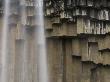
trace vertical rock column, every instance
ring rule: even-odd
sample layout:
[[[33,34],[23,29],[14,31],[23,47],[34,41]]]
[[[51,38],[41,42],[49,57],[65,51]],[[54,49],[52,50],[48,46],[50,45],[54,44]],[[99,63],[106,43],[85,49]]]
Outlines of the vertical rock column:
[[[16,41],[15,46],[16,46],[15,50],[16,52],[15,61],[15,80],[13,81],[18,82],[26,82],[24,81],[28,82],[32,82],[32,76],[31,69],[29,68],[33,67],[29,65],[32,65],[27,61],[30,61],[30,59],[29,59],[31,54],[28,53],[29,46],[27,45],[29,45],[28,42],[28,37],[29,37],[27,33],[26,26],[26,5],[25,0],[20,0],[19,3],[20,3],[19,8],[20,8],[19,13],[19,18],[20,16],[16,29],[16,38],[15,43]]]
[[[2,47],[1,54],[1,60],[2,68],[1,73],[2,71],[1,76],[1,82],[14,82],[14,59],[15,55],[14,50],[15,52],[14,48],[15,50],[14,39],[15,39],[14,34],[14,30],[10,27],[14,27],[11,23],[11,21],[9,21],[11,18],[11,14],[13,14],[9,12],[12,11],[10,9],[10,5],[13,3],[9,0],[5,0],[4,3],[5,1],[4,16],[3,23],[2,38],[2,42],[1,49]]]
[[[0,40],[2,37],[2,33],[1,35],[2,31],[1,33],[2,29],[3,23],[3,17],[0,17],[0,26],[1,24],[0,33]],[[2,63],[0,62],[0,81],[1,79],[1,73],[2,67]],[[1,39],[0,41],[0,54],[1,52]],[[0,55],[0,59],[1,61],[1,53]]]

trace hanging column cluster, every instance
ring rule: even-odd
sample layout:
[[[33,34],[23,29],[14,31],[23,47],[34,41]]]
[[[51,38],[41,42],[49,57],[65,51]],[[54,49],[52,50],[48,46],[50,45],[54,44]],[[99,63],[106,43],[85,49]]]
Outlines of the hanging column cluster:
[[[53,21],[52,20],[52,24],[62,24],[66,22],[66,23],[70,23],[73,22],[71,23],[77,26],[75,27],[78,35],[79,34],[104,34],[109,33],[109,32],[108,28],[109,30],[110,16],[110,1],[108,0],[95,0],[97,1],[93,0],[67,0],[69,1],[63,0],[55,0],[57,1],[51,0],[45,0],[44,8],[45,12],[45,17],[49,17],[53,20],[53,18],[55,19],[56,17],[56,21]],[[66,34],[64,34],[68,36],[70,35]],[[61,26],[60,26],[60,27],[64,28]]]

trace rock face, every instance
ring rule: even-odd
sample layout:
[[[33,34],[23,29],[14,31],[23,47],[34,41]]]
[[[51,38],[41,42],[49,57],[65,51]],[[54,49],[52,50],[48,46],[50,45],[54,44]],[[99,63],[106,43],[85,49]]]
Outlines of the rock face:
[[[10,19],[9,23],[8,38],[7,44],[8,54],[7,60],[8,64],[7,68],[8,69],[7,78],[9,79],[4,82],[38,82],[37,73],[37,63],[36,65],[37,59],[36,54],[36,50],[35,43],[36,45],[35,38],[35,30],[34,30],[36,25],[35,24],[35,10],[34,1],[30,0],[26,0],[24,3],[23,0],[10,0],[11,2],[10,12],[9,21]],[[3,20],[4,9],[3,6],[0,9],[0,27],[1,25],[0,32],[0,53],[1,51],[1,40],[2,36]],[[2,66],[2,64],[0,61],[0,70],[1,70]],[[2,59],[1,53],[0,55],[0,60]],[[0,77],[1,75],[1,71],[0,72]],[[1,81],[1,76],[0,79]]]
[[[108,0],[45,0],[44,4],[45,16],[45,25],[47,37],[48,57],[49,61],[50,73],[50,78],[52,82],[101,82],[109,82],[110,80],[109,76],[110,66],[110,49],[109,45],[110,39],[110,12],[109,7],[110,9],[110,1]]]
[[[110,82],[110,45],[109,47],[110,41],[110,1],[108,0],[44,0],[44,14],[45,30],[46,36],[47,50],[48,62],[49,76],[50,82]],[[10,58],[9,61],[11,71],[11,77],[10,75],[11,80],[8,82],[38,82],[37,79],[37,70],[36,72],[37,66],[36,64],[37,60],[35,44],[35,29],[36,25],[39,25],[39,21],[35,21],[35,7],[34,0],[25,0],[25,3],[22,2],[22,0],[12,0],[11,7],[9,35],[8,44]],[[3,10],[2,0],[0,0],[0,27],[1,25],[0,32],[0,38],[2,37],[1,32],[2,34],[3,15],[4,11]],[[0,71],[1,69],[2,64],[0,62]],[[1,44],[0,45],[0,52],[1,50]],[[21,19],[25,19],[22,22]],[[24,7],[26,8],[24,11]],[[2,58],[1,56],[0,54],[0,58]],[[1,38],[0,41],[1,42]]]

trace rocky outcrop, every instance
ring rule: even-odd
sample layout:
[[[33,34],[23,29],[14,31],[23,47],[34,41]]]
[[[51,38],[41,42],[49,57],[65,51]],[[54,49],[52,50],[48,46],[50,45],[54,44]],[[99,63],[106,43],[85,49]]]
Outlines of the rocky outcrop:
[[[63,80],[55,80],[55,82],[57,81],[58,82],[108,82],[110,81],[109,76],[110,60],[109,62],[110,52],[110,46],[109,48],[110,36],[109,32],[110,25],[109,27],[110,21],[110,15],[109,17],[110,10],[109,12],[110,5],[110,1],[108,0],[95,0],[97,1],[91,0],[55,0],[57,1],[51,0],[45,0],[44,8],[45,12],[45,25],[47,38],[47,42],[51,41],[52,42],[51,45],[53,45],[53,48],[48,47],[48,51],[50,52],[51,51],[52,52],[48,54],[51,61],[56,61],[54,62],[57,63],[53,66],[50,65],[50,68],[52,68],[54,74],[50,73],[56,78],[58,77],[59,78]],[[58,75],[57,77],[56,75],[57,74],[54,69],[57,65]],[[58,72],[62,69],[63,73],[61,72],[62,73]],[[56,47],[58,50],[52,49]],[[49,42],[47,46],[50,46]],[[51,54],[52,56],[54,52],[54,56],[52,57]],[[59,76],[60,74],[61,76],[60,78]],[[55,59],[53,60],[52,58],[53,58]],[[55,58],[56,56],[56,60]],[[62,64],[61,62],[62,60]]]

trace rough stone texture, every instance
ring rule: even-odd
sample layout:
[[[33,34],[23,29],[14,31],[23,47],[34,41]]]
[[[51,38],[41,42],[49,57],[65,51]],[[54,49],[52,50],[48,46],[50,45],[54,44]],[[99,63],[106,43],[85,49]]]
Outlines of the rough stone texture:
[[[50,46],[50,38],[52,43],[51,44],[57,46],[61,45],[60,46],[60,49],[56,51],[56,50],[52,48],[52,46],[50,48],[48,47],[47,50],[49,51],[48,55],[49,60],[51,60],[51,58],[54,58],[54,64],[55,62],[57,63],[53,66],[52,67],[53,63],[51,61],[51,65],[49,62],[50,69],[52,68],[50,77],[52,82],[53,81],[55,80],[51,78],[56,76],[55,81],[56,82],[104,82],[108,82],[110,81],[109,76],[110,66],[110,57],[109,59],[110,51],[110,45],[109,47],[110,37],[109,31],[110,25],[110,15],[107,13],[110,13],[109,9],[110,7],[110,1],[106,0],[95,0],[97,1],[89,0],[55,0],[57,1],[49,0],[45,0],[45,4],[44,2],[45,8],[45,20],[46,18],[45,25],[47,37],[47,46],[49,46]],[[60,74],[59,70],[63,70],[63,73],[61,73],[61,77],[55,75],[55,72],[59,72]],[[54,70],[55,66],[55,65],[59,67],[57,70],[58,71]],[[51,50],[51,53],[55,53],[53,57],[51,56],[50,52]],[[56,78],[59,79],[60,77],[60,80],[56,80]],[[63,66],[63,68],[60,68],[60,67],[61,66]],[[60,59],[61,55],[63,57]],[[59,41],[59,43],[55,43]],[[62,64],[60,66],[59,66],[59,64]],[[50,21],[53,20],[54,18],[54,21]],[[63,61],[62,62],[62,63],[59,62]]]
[[[110,13],[109,7],[110,9],[110,1],[108,0],[93,0],[80,0],[44,0],[44,17],[46,38],[48,65],[49,74],[49,78],[50,82],[110,82],[110,45],[109,47],[110,41],[110,15],[109,18],[107,12],[109,12]],[[37,22],[37,26],[38,25],[39,21],[35,22],[35,18],[34,4],[33,0],[26,0],[26,17],[25,21],[21,22],[20,17],[21,11],[19,10],[16,11],[16,7],[18,6],[22,7],[24,5],[19,4],[13,5],[13,8],[11,9],[12,13],[10,17],[11,23],[10,21],[10,26],[8,34],[8,44],[9,52],[8,50],[9,55],[9,59],[7,60],[9,65],[9,70],[8,75],[9,73],[10,78],[9,82],[38,82],[37,75],[37,56],[36,54],[37,50],[35,46],[36,41],[35,38],[35,27]],[[4,11],[0,10],[0,38],[2,37],[1,32],[2,32],[3,22],[2,23],[3,17],[3,12]],[[101,12],[106,13],[105,15],[100,15]],[[0,70],[2,65],[0,62]],[[87,1],[87,5],[85,2],[82,1]],[[74,1],[80,1],[76,3]],[[83,13],[77,13],[78,11]],[[1,51],[1,45],[0,47],[0,53]],[[0,54],[0,59],[2,58]],[[103,1],[107,1],[108,2],[103,2]],[[72,3],[71,5],[71,1],[73,1]],[[69,11],[73,11],[72,13]],[[1,38],[0,41],[1,43]]]

